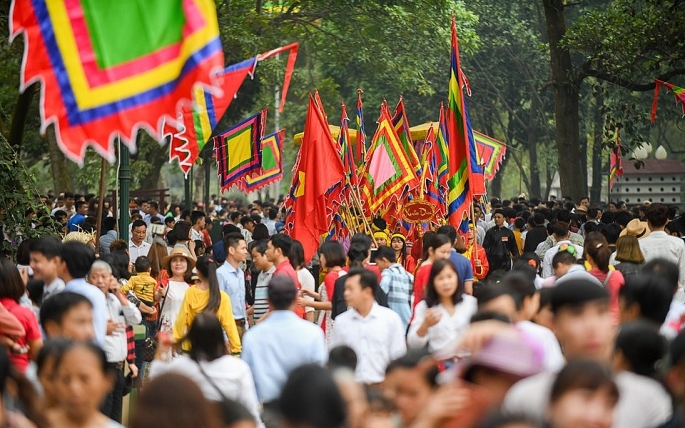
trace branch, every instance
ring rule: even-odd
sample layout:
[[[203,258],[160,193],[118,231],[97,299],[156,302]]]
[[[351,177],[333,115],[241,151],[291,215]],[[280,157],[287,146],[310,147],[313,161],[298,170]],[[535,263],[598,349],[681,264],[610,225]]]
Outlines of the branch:
[[[639,83],[630,81],[608,73],[604,73],[597,70],[593,70],[589,64],[590,63],[585,63],[582,67],[580,81],[585,77],[594,77],[598,79],[606,81],[633,91],[643,92],[652,90],[656,87],[654,81],[647,83]],[[666,81],[675,76],[685,75],[685,68],[678,69],[675,69],[656,77],[655,79]]]

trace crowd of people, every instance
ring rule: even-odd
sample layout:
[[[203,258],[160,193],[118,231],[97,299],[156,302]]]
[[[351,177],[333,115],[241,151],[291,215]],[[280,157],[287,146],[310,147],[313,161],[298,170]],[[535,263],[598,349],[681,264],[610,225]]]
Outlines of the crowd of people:
[[[541,201],[524,197],[473,205],[474,221],[462,232],[447,224],[407,236],[389,228],[381,217],[372,220],[372,231],[323,241],[312,260],[306,260],[303,245],[285,234],[280,204],[257,201],[248,206],[218,198],[207,206],[183,207],[138,199],[130,205],[129,242],[118,239],[116,215],[106,200],[99,214],[97,198],[69,194],[45,198],[46,208],[63,227],[63,235],[17,240],[16,256],[0,257],[0,386],[2,400],[0,424],[13,427],[120,427],[122,422],[132,428],[201,426],[205,427],[366,428],[384,427],[585,428],[648,428],[684,426],[681,403],[685,403],[685,240],[685,227],[676,208],[654,202],[628,209],[624,203],[592,204],[588,198]],[[124,400],[133,387],[139,389],[131,414],[123,416]],[[102,215],[102,234],[94,233],[98,215]],[[212,239],[211,226],[220,227],[221,237]]]

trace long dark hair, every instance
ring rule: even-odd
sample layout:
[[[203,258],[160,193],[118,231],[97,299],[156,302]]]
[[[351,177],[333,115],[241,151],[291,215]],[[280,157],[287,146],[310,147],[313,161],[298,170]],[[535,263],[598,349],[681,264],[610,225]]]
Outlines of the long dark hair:
[[[112,273],[115,278],[129,280],[131,275],[128,270],[128,267],[130,262],[130,258],[127,252],[123,250],[117,250],[112,252],[104,258],[110,265],[112,269]]]
[[[217,265],[210,256],[202,256],[197,259],[196,266],[197,271],[208,281],[209,287],[209,294],[210,294],[208,302],[202,312],[212,312],[216,313],[221,302],[221,297],[219,285],[216,273]]]
[[[175,223],[174,227],[171,232],[178,243],[178,241],[186,242],[190,240],[190,235],[191,225],[184,221],[179,221]]]
[[[189,353],[190,358],[196,361],[213,361],[225,355],[224,335],[222,326],[215,313],[211,312],[204,312],[196,316],[185,338],[191,343],[191,349]]]
[[[9,259],[0,256],[0,297],[10,298],[16,302],[25,294],[25,287],[19,271]]]
[[[432,265],[428,282],[425,289],[425,296],[424,298],[428,307],[432,307],[437,306],[440,302],[440,297],[437,292],[434,285],[434,280],[443,270],[448,269],[452,270],[457,276],[457,288],[455,292],[452,296],[452,300],[455,305],[461,302],[463,298],[464,288],[460,284],[457,270],[449,259],[441,259],[435,261]]]
[[[392,248],[392,240],[396,238],[401,240],[402,242],[402,247],[400,251],[400,256],[397,260],[397,263],[399,263],[404,267],[406,267],[407,253],[407,249],[406,238],[401,235],[402,234],[397,233],[393,234],[390,238],[389,246]]]

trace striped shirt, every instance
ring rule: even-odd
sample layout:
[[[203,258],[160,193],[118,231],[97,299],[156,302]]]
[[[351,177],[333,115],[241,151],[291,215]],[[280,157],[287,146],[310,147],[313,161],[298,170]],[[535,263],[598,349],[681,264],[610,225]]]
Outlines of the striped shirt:
[[[268,271],[259,273],[255,289],[254,304],[254,312],[253,316],[255,321],[259,320],[264,315],[269,311],[268,294],[268,287],[271,279],[276,268],[273,266]]]
[[[388,295],[388,306],[400,316],[406,332],[412,314],[411,299],[413,288],[414,277],[403,268],[401,264],[395,263],[381,272],[380,288]]]

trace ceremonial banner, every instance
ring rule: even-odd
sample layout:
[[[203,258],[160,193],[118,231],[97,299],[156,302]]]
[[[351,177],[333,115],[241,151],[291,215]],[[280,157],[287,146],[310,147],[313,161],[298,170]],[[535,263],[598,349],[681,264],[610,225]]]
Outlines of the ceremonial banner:
[[[406,192],[415,188],[419,185],[419,180],[399,139],[392,124],[387,108],[381,108],[381,114],[378,124],[378,128],[373,138],[372,143],[365,160],[365,172],[360,185],[365,196],[365,201],[372,215],[382,208],[386,208],[390,203],[398,201]]]
[[[210,0],[147,0],[143,8],[138,0],[101,1],[87,0],[13,0],[10,14],[10,39],[25,34],[25,50],[22,63],[20,90],[24,91],[31,84],[40,81],[42,86],[40,105],[42,133],[53,122],[59,147],[68,158],[81,165],[88,145],[112,163],[115,157],[112,139],[119,137],[132,151],[136,151],[135,140],[137,130],[145,128],[156,140],[161,140],[163,118],[176,118],[181,103],[190,101],[195,85],[214,86],[214,72],[223,69],[224,61],[214,3]]]
[[[488,180],[492,180],[495,176],[506,154],[506,144],[486,135],[474,130],[473,132],[477,147],[478,154],[481,158],[481,163],[483,166],[484,179]]]
[[[216,76],[221,91],[208,91],[197,85],[193,90],[193,106],[183,105],[175,126],[165,121],[164,131],[166,135],[170,135],[170,162],[177,158],[179,166],[187,178],[190,170],[205,146],[218,122],[230,104],[248,74],[253,74],[257,62],[256,57],[230,66]]]
[[[305,262],[309,262],[318,248],[321,236],[329,231],[332,216],[338,211],[341,199],[342,184],[346,180],[342,160],[330,132],[322,106],[316,103],[311,93],[303,140],[294,169],[289,201],[286,205],[291,211],[286,220],[286,231],[292,238],[300,241],[304,247]]]
[[[449,192],[447,201],[449,223],[458,229],[464,216],[468,212],[473,193],[469,186],[469,173],[470,155],[468,151],[469,143],[468,131],[465,112],[464,96],[462,91],[463,85],[460,70],[460,64],[455,20],[452,16],[452,38],[451,61],[448,94],[448,104],[446,112],[446,138],[448,149],[448,182]]]
[[[280,130],[279,132],[263,137],[260,145],[261,167],[255,174],[246,176],[244,182],[244,189],[241,189],[242,180],[238,180],[238,188],[244,191],[248,193],[257,191],[268,185],[281,180],[283,175],[282,160],[283,143],[285,135],[285,130]]]
[[[615,179],[623,175],[623,171],[621,157],[622,156],[621,149],[619,130],[617,128],[616,133],[616,141],[614,146],[612,149],[610,157],[610,163],[609,186],[610,190],[613,187]]]
[[[227,189],[234,185],[244,189],[244,179],[248,175],[261,167],[260,143],[264,134],[267,110],[266,109],[218,135],[215,140],[215,156],[217,160],[218,170],[222,191]]]
[[[679,87],[674,85],[670,83],[655,79],[655,90],[652,108],[651,117],[651,121],[655,122],[656,118],[656,114],[658,99],[659,90],[662,85],[667,87],[667,90],[673,91],[675,96],[676,104],[680,104],[683,112],[683,116],[685,116],[685,88]]]
[[[192,106],[184,105],[175,125],[165,124],[165,134],[170,134],[171,138],[170,147],[170,162],[177,158],[180,167],[186,176],[202,151],[217,124],[231,103],[247,75],[253,76],[255,70],[258,63],[285,51],[290,51],[283,85],[281,103],[279,111],[282,111],[298,50],[298,43],[293,43],[265,53],[231,66],[217,74],[217,79],[219,90],[205,90],[197,85],[194,89]]]
[[[356,164],[359,165],[364,162],[366,155],[366,137],[363,114],[362,91],[361,89],[358,89],[358,95],[356,117],[357,129],[357,133],[358,137],[356,143],[354,153],[354,159]]]
[[[410,128],[402,96],[401,95],[392,120],[394,128],[401,142],[405,152],[414,171],[416,172],[417,176],[421,176],[421,166],[419,158],[413,144],[410,132]]]
[[[430,127],[424,143],[424,152],[422,166],[423,170],[422,185],[424,199],[434,207],[434,211],[435,217],[429,221],[435,221],[444,219],[446,212],[444,194],[441,190],[438,176],[439,154],[438,156],[439,149],[436,145],[435,134],[432,127]]]
[[[464,99],[464,110],[466,119],[469,147],[468,145],[469,163],[469,186],[473,196],[478,196],[486,194],[484,175],[484,171],[475,137],[470,120],[470,116],[466,102]]]
[[[341,156],[344,168],[345,174],[347,178],[346,184],[349,192],[349,186],[358,186],[357,168],[354,160],[353,151],[351,144],[349,132],[349,119],[347,113],[345,103],[340,104],[342,108],[341,119],[341,127],[338,139],[341,152]]]

